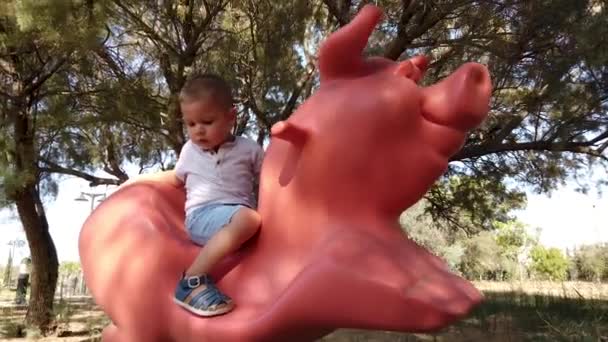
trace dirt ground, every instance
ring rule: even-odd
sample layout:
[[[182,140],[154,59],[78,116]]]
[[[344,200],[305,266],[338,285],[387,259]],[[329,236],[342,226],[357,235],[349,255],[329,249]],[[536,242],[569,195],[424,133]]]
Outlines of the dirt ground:
[[[43,338],[36,337],[35,331],[30,339],[20,338],[0,338],[0,341],[7,341],[22,342],[28,340],[33,340],[47,342],[55,341],[70,342],[85,342],[101,341],[101,331],[109,322],[105,315],[92,304],[84,304],[79,301],[70,304],[71,312],[66,312],[62,318],[60,314],[57,336],[51,336]],[[511,338],[498,338],[494,337],[490,339],[488,335],[478,328],[454,327],[446,331],[435,335],[413,334],[408,334],[392,332],[341,329],[321,339],[322,342],[386,342],[445,341],[461,342],[468,341],[518,341]],[[2,311],[2,321],[20,322],[26,311],[14,309],[10,311]],[[32,331],[27,333],[32,335]]]
[[[392,332],[341,329],[321,339],[322,342],[383,342],[448,341],[452,342],[477,341],[572,341],[608,341],[608,318],[603,316],[608,308],[608,284],[580,283],[556,283],[542,282],[508,283],[479,282],[475,285],[486,294],[486,302],[468,318],[436,334],[408,334]],[[25,313],[25,307],[16,307],[10,303],[13,294],[0,291],[0,341],[56,341],[71,342],[100,341],[101,330],[109,323],[108,318],[96,307],[91,298],[85,297],[70,298],[57,304],[55,310],[57,314],[57,333],[53,336],[39,338],[35,331],[26,331],[29,338],[10,338],[23,320]]]

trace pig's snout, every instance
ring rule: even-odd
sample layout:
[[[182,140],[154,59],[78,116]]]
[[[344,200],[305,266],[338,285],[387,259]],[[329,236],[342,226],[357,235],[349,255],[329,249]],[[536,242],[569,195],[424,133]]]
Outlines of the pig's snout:
[[[489,105],[492,88],[489,72],[485,66],[475,63],[466,63],[449,76],[437,84],[424,89],[422,112],[426,119],[435,123],[465,131],[472,129],[479,125],[485,118],[489,109]]]

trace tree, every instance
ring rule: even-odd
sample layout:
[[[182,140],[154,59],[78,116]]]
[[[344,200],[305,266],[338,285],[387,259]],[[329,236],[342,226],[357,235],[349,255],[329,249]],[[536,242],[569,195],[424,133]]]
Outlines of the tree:
[[[608,246],[597,244],[595,245],[590,245],[582,246],[574,252],[573,260],[577,270],[578,276],[583,279],[589,281],[594,281],[599,282],[608,270]]]
[[[57,190],[49,165],[57,171],[56,161],[67,154],[85,154],[86,145],[79,141],[73,121],[74,117],[81,119],[77,98],[80,93],[74,77],[75,72],[83,73],[82,65],[76,63],[88,48],[97,44],[97,9],[92,2],[68,1],[39,2],[35,1],[2,1],[0,11],[0,143],[0,173],[4,200],[16,207],[29,244],[33,266],[30,301],[26,319],[46,334],[51,328],[53,300],[57,277],[58,260],[56,250],[50,235],[43,202],[44,196],[52,196]],[[117,183],[113,180],[102,180],[79,170],[78,175],[89,179]],[[52,151],[62,151],[61,156],[52,156]],[[89,125],[98,125],[89,119]]]
[[[162,141],[176,153],[180,151],[185,139],[180,110],[177,100],[179,92],[190,73],[197,71],[221,73],[234,87],[240,110],[236,132],[241,135],[247,129],[260,132],[259,142],[266,137],[272,123],[291,114],[297,99],[306,94],[303,90],[309,85],[312,71],[306,71],[302,77],[298,70],[305,70],[293,45],[304,35],[305,23],[311,12],[308,1],[294,0],[277,3],[269,1],[233,1],[145,2],[131,2],[115,0],[110,2],[108,8],[113,26],[120,28],[118,39],[131,42],[135,48],[131,59],[143,59],[150,62],[157,70],[155,88],[150,89],[149,99],[162,108],[162,117],[155,126],[149,126],[155,133],[164,132]],[[109,57],[108,63],[119,65],[124,64]],[[250,120],[255,117],[254,127],[250,127]]]
[[[461,241],[452,234],[451,235],[445,227],[443,230],[433,223],[432,217],[426,213],[428,202],[422,199],[402,214],[400,218],[400,223],[403,229],[407,232],[408,236],[416,242],[444,260],[453,271],[457,272],[463,256],[465,252]]]
[[[569,261],[563,253],[557,248],[546,248],[540,245],[538,245],[532,249],[531,254],[532,262],[531,269],[537,276],[554,281],[561,281],[565,279],[569,266]]]
[[[495,238],[491,232],[483,231],[466,240],[464,244],[465,249],[460,266],[462,273],[469,279],[495,279],[502,267],[500,252]]]
[[[533,185],[538,191],[550,191],[567,177],[576,175],[595,160],[605,160],[608,130],[602,115],[606,109],[607,89],[606,75],[602,71],[608,57],[598,48],[607,38],[596,34],[603,32],[607,13],[598,3],[588,0],[525,3],[520,1],[486,2],[459,0],[432,2],[384,0],[379,3],[386,12],[386,21],[371,39],[369,51],[397,60],[419,52],[431,55],[432,61],[425,83],[435,82],[466,61],[481,61],[490,67],[495,85],[491,114],[485,124],[471,134],[462,151],[453,158],[446,176],[427,196],[435,219],[453,229],[466,229],[473,235],[479,228],[490,229],[493,219],[505,221],[505,208],[524,205],[522,188],[504,186],[509,183]],[[319,40],[340,25],[344,25],[366,1],[335,0],[313,1],[247,1],[131,2],[112,0],[107,5],[111,39],[116,47],[102,53],[105,62],[121,80],[123,70],[132,65],[152,71],[147,77],[153,81],[143,85],[139,76],[123,79],[122,90],[140,87],[142,107],[147,109],[122,115],[128,124],[148,131],[153,147],[138,150],[148,156],[141,158],[170,167],[164,147],[170,147],[172,156],[180,151],[184,138],[176,95],[189,73],[196,70],[220,72],[235,86],[240,107],[237,133],[257,133],[259,143],[265,141],[272,123],[285,118],[317,87],[314,56]]]
[[[345,25],[356,11],[369,1],[333,0],[240,1],[222,0],[165,1],[81,0],[59,1],[1,1],[0,9],[0,206],[15,205],[32,251],[33,266],[32,295],[28,320],[42,326],[49,326],[52,298],[57,279],[57,255],[49,233],[43,204],[57,192],[57,175],[70,175],[88,180],[91,185],[119,184],[128,179],[123,163],[139,164],[141,171],[151,167],[170,168],[185,139],[176,95],[191,71],[212,71],[222,74],[235,86],[239,112],[236,134],[257,134],[257,142],[264,143],[272,123],[287,118],[318,84],[314,57],[320,40],[339,25]],[[461,152],[455,155],[444,178],[426,196],[436,225],[451,245],[455,237],[492,229],[495,221],[508,222],[510,210],[525,204],[521,184],[532,185],[537,191],[551,191],[566,178],[579,175],[592,164],[607,161],[608,123],[605,118],[608,95],[608,55],[603,48],[608,40],[605,5],[595,0],[515,1],[478,1],[466,0],[412,1],[385,0],[377,2],[386,10],[386,20],[370,40],[369,52],[397,60],[421,52],[433,58],[425,82],[436,82],[465,61],[481,61],[489,66],[495,85],[490,116],[481,128],[471,133]],[[102,169],[108,177],[94,173]]]
[[[63,291],[66,278],[67,279],[73,279],[81,273],[81,267],[80,263],[76,262],[63,262],[59,265],[60,285],[60,297],[63,298]],[[74,294],[76,290],[75,286],[78,284],[70,284],[70,294]]]
[[[508,190],[504,184],[487,179],[470,176],[453,176],[448,179],[441,181],[430,190],[425,197],[430,205],[426,207],[426,212],[430,214],[437,225],[459,231],[471,236],[483,230],[495,230],[497,224],[509,222],[513,219],[512,215],[513,211],[524,207],[526,202],[524,194],[518,191]]]
[[[516,276],[521,280],[524,278],[524,272],[525,264],[529,256],[530,251],[538,244],[538,239],[530,235],[527,230],[525,225],[521,222],[513,220],[505,223],[499,222],[495,222],[496,232],[496,241],[505,264],[503,268],[505,271],[505,276],[509,278]]]
[[[280,49],[270,43],[275,40],[289,47],[286,34],[293,30],[293,36],[303,26],[284,21],[285,17],[297,17],[300,12],[294,12],[291,3],[278,7],[267,1],[263,11],[251,2],[233,8],[232,17],[221,15],[229,2],[149,3],[75,1],[42,3],[33,1],[2,2],[0,29],[0,79],[2,83],[0,98],[2,124],[0,170],[3,205],[15,205],[24,227],[33,258],[32,294],[28,319],[46,333],[50,328],[53,297],[57,279],[57,258],[44,211],[44,199],[51,199],[57,190],[57,175],[77,176],[89,181],[91,185],[120,184],[128,178],[122,167],[124,162],[138,162],[142,169],[160,163],[162,167],[171,155],[167,145],[177,153],[183,142],[183,132],[176,102],[177,94],[192,63],[214,65],[217,72],[227,72],[234,69],[234,61],[241,61],[250,67],[250,82],[264,80],[264,85],[275,91],[291,84],[277,69],[298,67],[298,58],[293,49]],[[264,53],[279,59],[292,59],[293,63],[264,62],[266,74],[259,71],[253,57],[260,58]],[[270,13],[285,15],[274,17],[275,26],[256,27],[258,23],[269,22]],[[250,41],[243,59],[235,44]],[[231,20],[242,21],[247,27],[233,32]],[[293,81],[299,87],[290,98],[297,98],[306,84]],[[93,173],[101,168],[112,178],[99,177]],[[247,120],[239,120],[239,132],[247,129]],[[277,27],[282,27],[280,40],[273,34]],[[157,25],[177,31],[156,31]],[[307,2],[299,1],[300,8],[306,9]],[[262,102],[271,101],[269,94]],[[231,81],[240,82],[236,76]]]
[[[565,178],[587,175],[588,166],[601,162],[606,166],[608,141],[608,122],[604,119],[608,104],[608,75],[605,71],[608,55],[601,47],[607,45],[608,12],[604,3],[595,0],[517,1],[482,1],[450,0],[429,2],[385,0],[378,3],[386,10],[387,20],[374,39],[370,51],[383,53],[387,58],[398,59],[420,53],[433,57],[425,82],[433,82],[446,75],[458,65],[467,61],[479,61],[489,66],[494,83],[493,99],[489,119],[477,130],[472,132],[462,150],[454,156],[445,178],[427,196],[436,215],[442,215],[450,225],[458,229],[464,225],[453,208],[481,206],[486,200],[483,194],[491,192],[506,199],[521,196],[522,192],[516,187],[508,190],[499,184],[530,185],[538,191],[547,192],[557,187]],[[366,1],[323,0],[336,25],[345,25]],[[454,188],[451,177],[456,176],[475,178],[479,185],[472,187],[466,182]]]

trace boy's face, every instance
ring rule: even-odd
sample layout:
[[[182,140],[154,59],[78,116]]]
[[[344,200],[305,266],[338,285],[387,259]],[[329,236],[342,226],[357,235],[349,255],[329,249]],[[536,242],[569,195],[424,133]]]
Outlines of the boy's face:
[[[229,138],[236,118],[235,108],[226,109],[216,105],[211,101],[201,101],[195,100],[193,101],[185,101],[181,102],[181,109],[183,116],[184,124],[186,125],[188,134],[193,143],[204,149],[215,149]]]

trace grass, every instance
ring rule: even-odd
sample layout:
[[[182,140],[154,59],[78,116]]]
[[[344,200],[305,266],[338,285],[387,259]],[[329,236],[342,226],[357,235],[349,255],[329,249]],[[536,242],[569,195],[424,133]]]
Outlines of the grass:
[[[580,341],[608,341],[608,284],[600,284],[572,282],[564,283],[536,282],[506,283],[479,282],[475,284],[486,296],[485,302],[466,319],[442,331],[432,334],[409,334],[393,332],[341,329],[320,340],[324,342],[446,341]],[[86,298],[78,298],[58,302],[55,309],[58,327],[56,335],[42,339],[42,341],[98,341],[102,328],[110,322],[97,308],[91,300]],[[21,323],[25,314],[24,308],[16,308],[8,312],[3,312],[0,321],[0,340],[3,333],[7,337],[25,333],[35,338],[37,332],[25,330]],[[0,291],[0,298],[15,298],[10,296]],[[15,338],[8,341],[24,341],[24,338]]]

